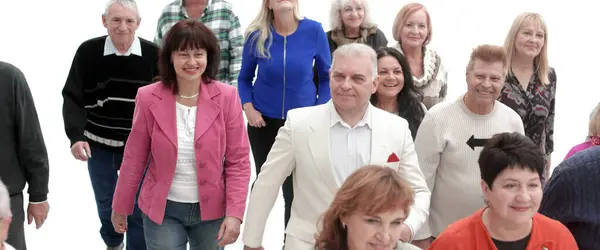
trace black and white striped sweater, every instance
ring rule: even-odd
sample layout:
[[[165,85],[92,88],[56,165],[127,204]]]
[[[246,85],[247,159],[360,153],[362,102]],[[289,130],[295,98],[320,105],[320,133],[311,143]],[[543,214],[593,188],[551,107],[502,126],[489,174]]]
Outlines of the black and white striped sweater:
[[[102,36],[85,41],[80,45],[74,57],[68,77],[62,93],[64,99],[63,110],[63,116],[66,133],[72,145],[78,141],[87,141],[92,145],[99,146],[122,152],[130,131],[135,103],[134,103],[138,88],[150,84],[157,73],[158,47],[151,42],[140,38],[141,52],[142,56],[134,54],[127,56],[118,56],[114,54],[104,56],[106,36]]]

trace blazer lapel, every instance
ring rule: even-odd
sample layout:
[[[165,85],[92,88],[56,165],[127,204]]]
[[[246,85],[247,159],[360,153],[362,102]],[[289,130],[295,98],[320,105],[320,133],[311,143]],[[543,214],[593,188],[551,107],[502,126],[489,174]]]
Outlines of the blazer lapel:
[[[330,108],[325,108],[322,115],[314,118],[310,125],[313,132],[309,137],[309,146],[311,154],[315,162],[315,167],[332,193],[337,192],[338,188],[333,172],[333,167],[331,163],[330,152]],[[327,107],[332,104],[328,104]]]
[[[163,85],[154,90],[153,94],[161,99],[150,106],[150,110],[156,122],[160,128],[172,144],[177,147],[176,115],[175,101],[175,97],[168,88]]]
[[[211,99],[220,94],[220,92],[215,83],[211,83],[207,84],[201,83],[200,88],[200,95],[198,99],[198,104],[196,117],[195,136],[195,142],[197,142],[202,135],[207,131],[214,122],[221,111],[222,107]]]
[[[370,165],[380,165],[382,166],[386,164],[388,158],[392,152],[387,146],[387,140],[388,136],[386,133],[394,131],[387,131],[386,118],[382,117],[376,108],[370,106],[371,110],[371,125],[372,129],[371,142],[371,152]]]

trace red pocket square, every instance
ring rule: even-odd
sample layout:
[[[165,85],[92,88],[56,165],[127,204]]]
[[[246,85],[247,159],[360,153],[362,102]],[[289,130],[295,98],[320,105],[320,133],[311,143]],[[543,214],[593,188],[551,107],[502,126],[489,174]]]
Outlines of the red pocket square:
[[[399,159],[395,153],[392,153],[388,158],[387,163],[395,162],[399,162]]]

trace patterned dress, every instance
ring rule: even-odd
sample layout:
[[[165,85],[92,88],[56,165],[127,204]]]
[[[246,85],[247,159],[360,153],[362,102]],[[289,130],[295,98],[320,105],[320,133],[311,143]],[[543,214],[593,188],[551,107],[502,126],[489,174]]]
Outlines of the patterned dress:
[[[511,72],[507,75],[505,85],[498,100],[515,110],[521,116],[523,123],[526,135],[537,144],[545,155],[549,155],[553,152],[554,146],[553,136],[554,130],[555,105],[556,83],[556,74],[554,69],[550,67],[549,74],[549,84],[545,85],[541,82],[536,71],[530,79],[526,91],[522,86],[515,75]]]

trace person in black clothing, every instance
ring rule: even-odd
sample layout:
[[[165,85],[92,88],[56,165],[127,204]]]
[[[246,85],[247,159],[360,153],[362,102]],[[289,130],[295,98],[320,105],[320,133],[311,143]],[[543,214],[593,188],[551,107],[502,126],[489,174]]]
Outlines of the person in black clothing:
[[[48,157],[35,106],[28,84],[24,75],[18,68],[11,64],[4,62],[0,62],[0,99],[2,103],[0,107],[0,164],[0,179],[6,184],[10,197],[12,219],[10,225],[6,242],[18,250],[26,250],[26,245],[24,231],[24,222],[25,218],[23,189],[28,185],[29,202],[27,210],[28,223],[31,223],[33,218],[38,229],[42,226],[47,217],[49,209],[49,204],[47,200],[49,175]]]
[[[66,134],[70,140],[71,152],[76,159],[87,162],[89,174],[97,205],[98,213],[101,223],[100,233],[108,249],[122,249],[124,235],[115,232],[111,222],[112,204],[113,196],[123,155],[124,147],[132,125],[135,98],[138,88],[150,84],[157,74],[158,47],[151,42],[135,36],[140,20],[136,3],[132,0],[111,0],[107,5],[105,14],[101,17],[109,35],[93,38],[82,43],[75,54],[69,74],[62,92],[64,100],[63,113]],[[133,215],[128,217],[127,249],[146,249],[142,224],[141,213],[137,205]]]

